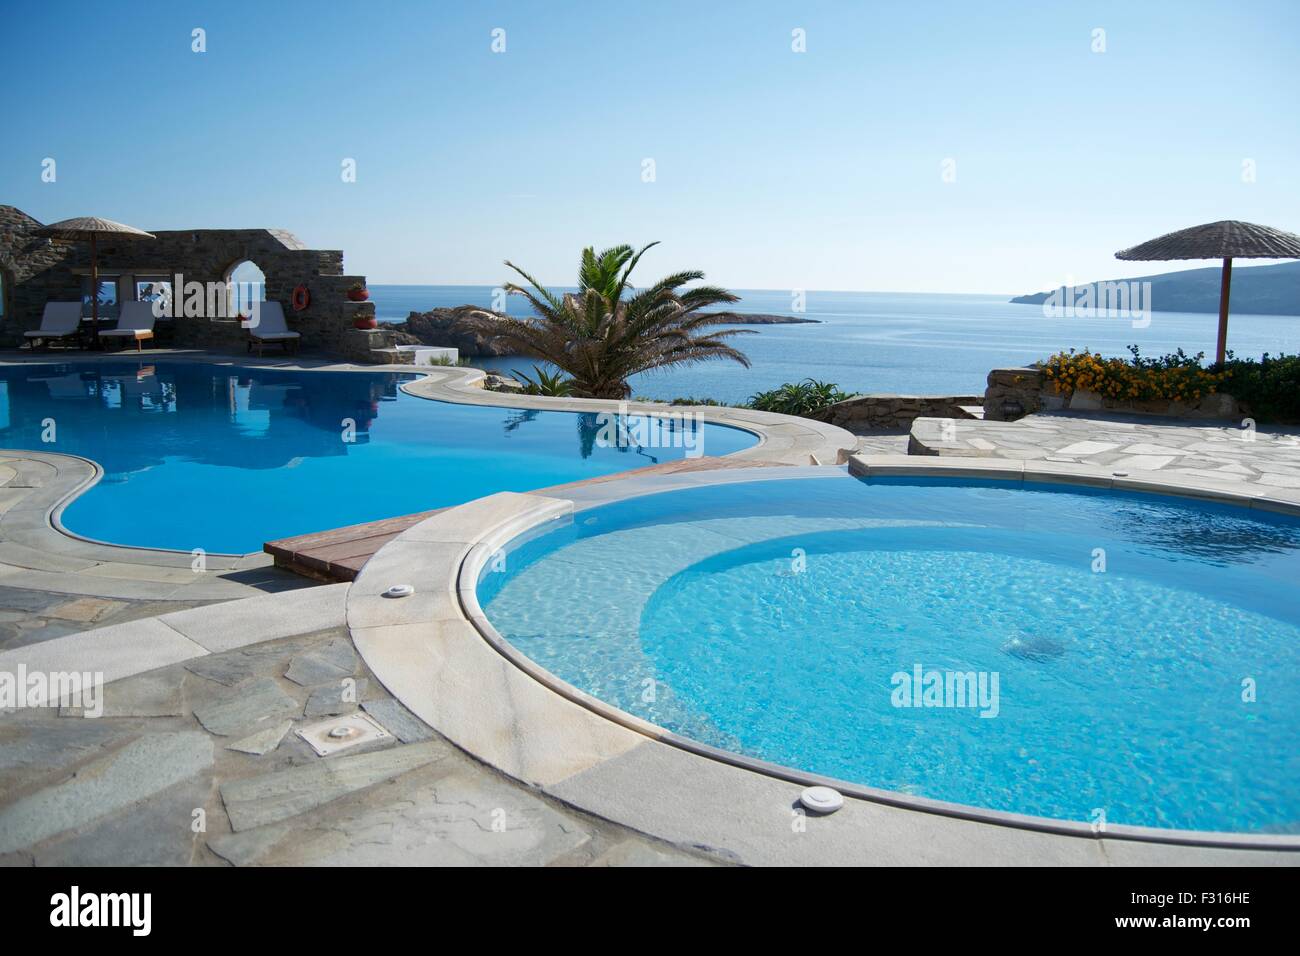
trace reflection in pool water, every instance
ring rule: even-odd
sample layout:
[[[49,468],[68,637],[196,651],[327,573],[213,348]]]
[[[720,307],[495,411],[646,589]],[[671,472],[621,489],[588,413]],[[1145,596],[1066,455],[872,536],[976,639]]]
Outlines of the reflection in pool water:
[[[101,464],[104,479],[66,508],[61,521],[73,533],[118,544],[227,553],[255,551],[268,540],[462,503],[498,491],[525,491],[682,458],[696,442],[705,455],[722,455],[754,445],[755,435],[727,427],[677,419],[651,431],[648,445],[609,446],[600,441],[601,415],[454,405],[408,396],[397,387],[414,376],[390,373],[281,371],[182,363],[122,362],[7,367],[0,370],[0,446],[81,455]]]

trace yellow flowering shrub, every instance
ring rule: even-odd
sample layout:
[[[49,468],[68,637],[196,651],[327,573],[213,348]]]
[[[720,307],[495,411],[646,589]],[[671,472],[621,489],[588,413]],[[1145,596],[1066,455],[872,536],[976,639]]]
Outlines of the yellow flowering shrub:
[[[1069,351],[1057,353],[1042,363],[1043,374],[1057,393],[1069,395],[1078,390],[1087,390],[1116,401],[1125,402],[1131,401],[1170,400],[1193,404],[1206,395],[1216,393],[1228,374],[1202,368],[1203,353],[1191,357],[1181,351],[1155,359],[1142,359],[1136,346],[1130,346],[1133,359],[1107,358],[1098,353]]]

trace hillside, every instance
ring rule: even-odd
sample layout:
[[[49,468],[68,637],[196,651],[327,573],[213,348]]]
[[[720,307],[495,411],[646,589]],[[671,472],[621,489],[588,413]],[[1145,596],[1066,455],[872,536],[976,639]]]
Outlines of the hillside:
[[[1238,314],[1261,314],[1300,315],[1300,261],[1260,266],[1248,266],[1234,260],[1230,302],[1231,312]],[[1150,281],[1152,310],[1157,311],[1217,313],[1219,306],[1221,267],[1217,266],[1139,277],[1119,281]],[[1022,304],[1042,304],[1051,291],[1014,297],[1010,302]]]

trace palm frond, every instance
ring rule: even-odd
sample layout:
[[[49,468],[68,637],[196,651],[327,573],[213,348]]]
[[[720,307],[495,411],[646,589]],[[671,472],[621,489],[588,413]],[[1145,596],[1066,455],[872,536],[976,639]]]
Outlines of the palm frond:
[[[701,312],[705,308],[739,301],[737,296],[721,287],[703,285],[682,288],[705,277],[699,270],[681,270],[629,295],[632,272],[644,254],[659,243],[653,242],[636,251],[629,245],[614,246],[597,253],[593,247],[583,248],[578,272],[579,291],[560,295],[541,286],[532,276],[512,263],[506,263],[528,283],[529,288],[509,282],[504,288],[529,300],[535,317],[523,319],[483,312],[474,314],[482,331],[514,352],[547,361],[570,376],[567,385],[575,396],[621,399],[631,393],[627,381],[636,374],[654,369],[719,359],[749,365],[749,359],[727,341],[737,335],[753,334],[753,329],[719,328],[737,319],[731,312]]]

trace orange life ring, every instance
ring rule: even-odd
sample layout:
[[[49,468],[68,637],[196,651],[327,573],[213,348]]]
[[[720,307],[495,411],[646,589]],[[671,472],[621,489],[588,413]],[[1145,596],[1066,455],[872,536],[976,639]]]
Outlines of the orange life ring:
[[[291,303],[293,310],[299,312],[307,309],[310,304],[310,294],[308,289],[305,284],[300,284],[294,288],[291,298]]]

